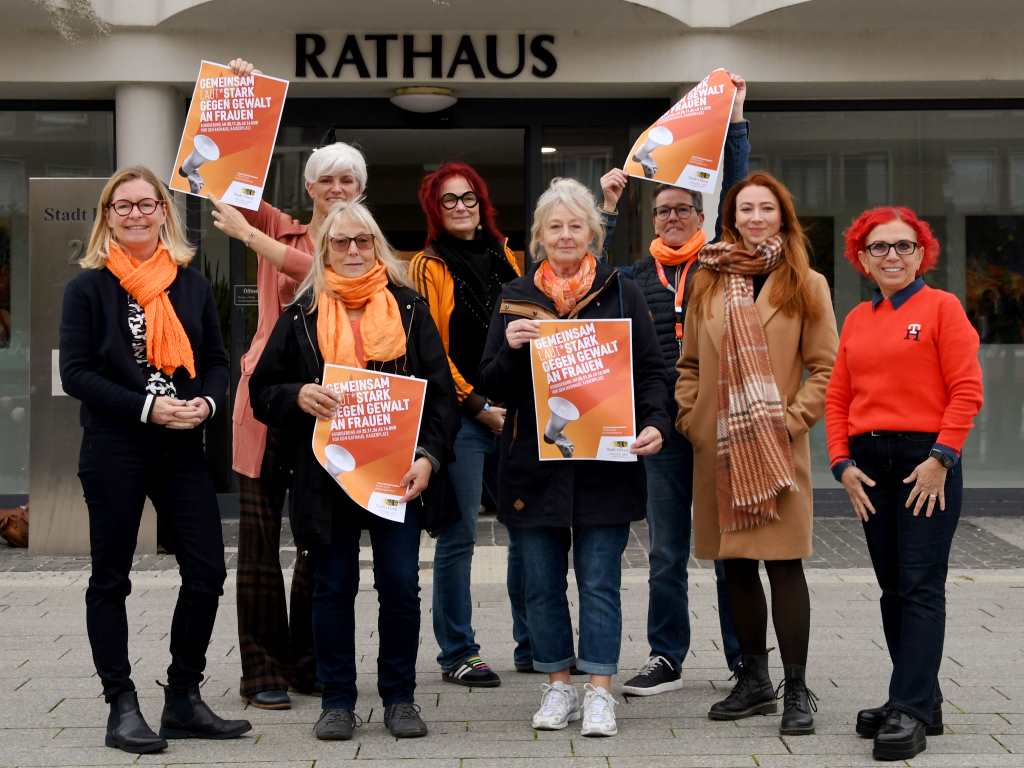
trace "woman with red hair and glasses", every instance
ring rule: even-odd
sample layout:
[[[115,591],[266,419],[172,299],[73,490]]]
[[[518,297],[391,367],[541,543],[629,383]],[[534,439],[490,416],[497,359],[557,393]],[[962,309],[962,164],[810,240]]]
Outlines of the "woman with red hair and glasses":
[[[886,704],[858,712],[856,732],[874,739],[873,757],[880,760],[906,760],[926,749],[926,736],[943,733],[938,675],[945,631],[945,583],[951,544],[960,513],[963,481],[960,452],[983,401],[978,336],[955,295],[927,286],[921,276],[936,265],[940,247],[927,223],[906,207],[881,207],[863,212],[845,233],[845,255],[854,267],[877,285],[872,299],[856,306],[846,318],[825,406],[827,437],[832,473],[843,485],[861,522],[882,594],[880,600],[883,628],[893,667]]]
[[[520,275],[519,265],[495,222],[495,211],[485,182],[472,167],[459,163],[445,163],[422,180],[418,196],[427,220],[426,248],[411,259],[410,275],[417,290],[425,297],[439,332],[455,382],[461,414],[461,426],[454,444],[456,460],[448,468],[461,520],[440,534],[436,543],[433,576],[433,622],[443,680],[471,687],[496,687],[501,680],[480,657],[473,627],[470,576],[486,457],[496,451],[506,412],[476,389],[477,374],[495,304],[502,285]],[[521,602],[521,575],[512,567],[510,582],[517,653],[525,654],[528,642]],[[516,662],[532,669],[532,657]]]

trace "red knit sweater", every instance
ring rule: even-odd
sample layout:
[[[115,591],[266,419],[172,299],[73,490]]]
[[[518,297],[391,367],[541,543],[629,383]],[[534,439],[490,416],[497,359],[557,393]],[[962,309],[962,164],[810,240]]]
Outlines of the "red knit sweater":
[[[938,432],[937,443],[960,452],[983,401],[982,373],[978,359],[979,336],[970,323],[958,299],[952,293],[924,286],[896,309],[888,299],[873,307],[870,301],[859,304],[847,316],[841,333],[839,348],[826,396],[825,415],[830,464],[849,458],[848,437],[875,430],[926,432]]]

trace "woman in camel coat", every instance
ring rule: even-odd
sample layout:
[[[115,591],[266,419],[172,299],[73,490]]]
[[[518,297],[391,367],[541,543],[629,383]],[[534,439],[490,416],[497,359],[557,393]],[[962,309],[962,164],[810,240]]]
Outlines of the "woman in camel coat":
[[[755,173],[731,188],[722,209],[722,242],[703,247],[699,255],[701,266],[685,318],[683,348],[677,367],[677,428],[689,439],[694,449],[693,526],[697,558],[722,560],[743,660],[733,692],[709,710],[711,720],[733,720],[777,711],[776,697],[768,672],[766,641],[768,607],[758,571],[762,560],[771,584],[772,614],[785,672],[784,710],[779,732],[785,735],[813,734],[815,701],[805,682],[811,604],[801,561],[812,552],[812,501],[809,430],[823,414],[825,394],[839,340],[826,278],[810,269],[806,241],[787,189],[769,174]]]

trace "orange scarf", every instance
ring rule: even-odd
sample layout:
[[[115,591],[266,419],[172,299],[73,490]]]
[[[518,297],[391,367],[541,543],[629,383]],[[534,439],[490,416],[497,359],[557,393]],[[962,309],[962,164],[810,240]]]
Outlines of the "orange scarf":
[[[567,316],[590,290],[595,279],[597,262],[594,256],[588,251],[585,255],[576,274],[566,278],[559,277],[551,266],[550,261],[546,259],[540,263],[534,275],[535,286],[554,302],[558,315],[562,317]]]
[[[164,244],[160,241],[154,254],[147,260],[141,263],[132,258],[119,244],[111,239],[105,266],[119,280],[121,286],[143,307],[146,324],[146,339],[147,359],[152,366],[170,376],[180,367],[184,367],[192,379],[196,377],[193,351],[190,341],[178,317],[166,291],[177,277],[178,267]]]
[[[661,237],[654,239],[650,245],[650,252],[653,258],[664,266],[676,266],[690,260],[695,257],[701,248],[705,245],[706,237],[702,229],[698,229],[690,239],[677,248],[673,248],[665,243]]]
[[[388,278],[384,265],[379,262],[365,274],[357,278],[341,277],[329,267],[325,268],[326,287],[320,294],[318,301],[317,340],[325,362],[353,367],[365,367],[365,360],[358,360],[354,334],[347,309],[366,308],[358,326],[366,360],[390,361],[406,354],[406,339],[397,301],[387,288]]]

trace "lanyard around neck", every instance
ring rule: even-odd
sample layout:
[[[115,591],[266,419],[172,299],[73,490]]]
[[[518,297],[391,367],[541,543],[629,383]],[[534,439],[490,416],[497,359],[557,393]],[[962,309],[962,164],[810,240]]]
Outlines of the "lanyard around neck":
[[[659,280],[666,289],[674,293],[675,331],[676,340],[681,344],[683,336],[683,306],[685,299],[687,275],[692,266],[696,263],[697,258],[691,258],[684,267],[679,278],[677,286],[673,288],[668,280],[664,269],[661,263],[655,259],[655,266]]]

